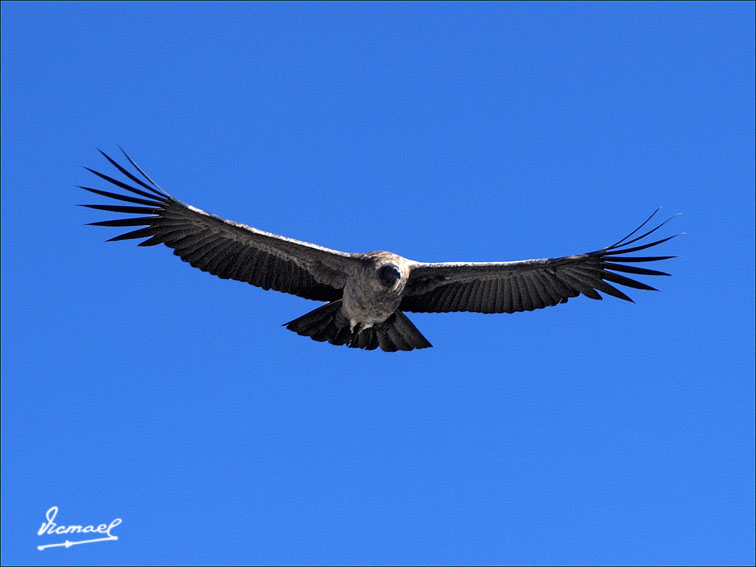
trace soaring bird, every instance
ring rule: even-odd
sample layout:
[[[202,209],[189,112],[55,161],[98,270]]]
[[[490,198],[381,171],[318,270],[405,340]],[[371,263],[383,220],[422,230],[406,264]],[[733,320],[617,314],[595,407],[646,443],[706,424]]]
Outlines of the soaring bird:
[[[129,181],[123,181],[87,167],[91,173],[122,191],[118,193],[79,185],[88,192],[129,204],[87,204],[88,208],[136,216],[89,223],[109,227],[140,227],[108,240],[144,239],[138,246],[167,245],[181,259],[210,274],[327,303],[285,325],[287,329],[322,342],[369,350],[408,351],[432,346],[403,312],[449,312],[514,313],[557,305],[581,294],[596,300],[602,299],[600,292],[631,302],[631,298],[611,284],[656,291],[653,287],[621,274],[667,277],[667,273],[635,265],[669,259],[675,256],[630,256],[626,255],[662,244],[676,235],[645,243],[639,243],[664,225],[669,219],[637,236],[659,209],[630,234],[610,246],[591,252],[563,257],[505,262],[467,262],[427,263],[410,260],[390,252],[347,253],[269,233],[209,213],[182,202],[164,191],[122,150],[133,171],[129,170],[100,150],[101,154]]]

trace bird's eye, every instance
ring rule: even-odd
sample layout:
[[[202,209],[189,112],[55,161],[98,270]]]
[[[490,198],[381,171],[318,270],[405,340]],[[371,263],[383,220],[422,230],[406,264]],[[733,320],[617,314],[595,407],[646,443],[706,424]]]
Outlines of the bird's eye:
[[[381,267],[378,272],[378,276],[381,283],[387,287],[392,287],[397,280],[401,278],[401,273],[398,267],[392,264],[388,264]]]

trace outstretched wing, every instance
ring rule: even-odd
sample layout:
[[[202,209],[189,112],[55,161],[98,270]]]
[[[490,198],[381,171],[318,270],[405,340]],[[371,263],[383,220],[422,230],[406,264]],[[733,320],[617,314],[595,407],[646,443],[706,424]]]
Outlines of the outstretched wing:
[[[140,246],[164,244],[174,250],[174,254],[195,267],[225,279],[232,279],[310,299],[329,301],[341,298],[347,272],[358,261],[349,254],[269,233],[216,216],[181,202],[165,192],[141,170],[124,151],[124,156],[135,169],[135,174],[129,171],[100,150],[102,154],[130,183],[121,181],[89,168],[92,173],[123,191],[118,193],[80,186],[87,191],[112,199],[132,204],[82,205],[89,208],[138,216],[89,223],[96,226],[119,227],[141,227],[109,239],[113,241],[144,238]]]
[[[567,302],[568,298],[582,294],[593,299],[602,300],[601,292],[632,302],[631,298],[611,284],[617,284],[631,288],[656,291],[653,287],[616,272],[653,276],[667,276],[667,273],[638,266],[632,264],[666,260],[675,256],[629,256],[625,255],[664,243],[677,235],[635,246],[631,245],[649,236],[671,219],[664,222],[640,236],[631,238],[657,214],[658,208],[644,223],[626,237],[611,246],[589,253],[557,258],[491,263],[420,263],[413,265],[400,309],[415,312],[448,312],[463,311],[493,313],[528,311]]]

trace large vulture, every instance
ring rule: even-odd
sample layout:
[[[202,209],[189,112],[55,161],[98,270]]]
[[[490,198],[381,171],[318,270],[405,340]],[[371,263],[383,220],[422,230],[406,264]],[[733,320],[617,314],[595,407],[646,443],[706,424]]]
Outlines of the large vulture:
[[[625,238],[597,251],[563,257],[505,262],[473,262],[427,263],[413,261],[390,252],[347,253],[269,233],[209,213],[182,202],[162,190],[124,151],[124,155],[135,171],[131,172],[100,150],[103,156],[129,181],[122,181],[89,168],[94,175],[123,191],[119,193],[79,186],[87,191],[127,204],[84,205],[85,207],[136,216],[90,223],[110,227],[139,227],[109,240],[144,239],[139,246],[166,245],[188,264],[224,279],[231,279],[328,303],[284,325],[290,330],[318,341],[370,350],[405,351],[432,346],[403,312],[454,312],[509,313],[534,310],[563,303],[581,294],[600,301],[602,292],[627,301],[633,301],[613,284],[644,290],[656,290],[621,273],[655,276],[670,274],[635,265],[668,259],[674,256],[626,256],[656,246],[677,235],[645,243],[639,242],[661,228],[668,220],[635,237],[658,211]]]

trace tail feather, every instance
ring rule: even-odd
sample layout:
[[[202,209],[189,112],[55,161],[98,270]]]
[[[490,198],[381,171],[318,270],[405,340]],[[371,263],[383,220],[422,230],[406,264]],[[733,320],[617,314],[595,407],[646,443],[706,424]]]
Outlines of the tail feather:
[[[349,331],[348,321],[340,314],[341,299],[322,306],[296,319],[285,324],[286,328],[304,336],[308,336],[317,341],[322,342],[328,341],[334,344],[341,345],[346,344],[351,337],[351,333],[345,334],[344,330]]]
[[[392,352],[399,350],[403,350],[408,351],[417,348],[427,348],[432,346],[430,342],[425,338],[403,312],[397,311],[384,322],[377,326],[377,333],[381,348],[385,351]]]
[[[352,348],[359,348],[367,350],[373,350],[379,347],[384,351],[391,352],[399,350],[410,351],[416,348],[427,348],[432,346],[403,313],[398,310],[384,322],[365,328],[351,329],[350,323],[341,311],[341,299],[322,306],[286,324],[287,329],[320,342],[328,342],[335,345],[346,345]]]

